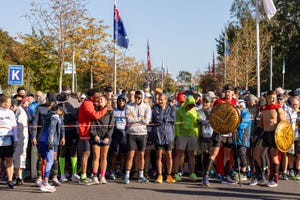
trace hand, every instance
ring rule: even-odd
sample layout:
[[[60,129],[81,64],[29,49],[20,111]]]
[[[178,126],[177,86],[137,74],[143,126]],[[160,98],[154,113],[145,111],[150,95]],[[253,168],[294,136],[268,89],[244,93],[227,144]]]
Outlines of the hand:
[[[60,143],[61,146],[64,146],[65,144],[65,138],[61,138]]]
[[[104,144],[108,144],[109,142],[109,138],[104,138],[103,142]]]
[[[94,140],[97,144],[98,142],[99,144],[100,138],[99,136],[95,136],[94,139]]]
[[[33,138],[32,141],[32,145],[35,145],[33,146],[37,145],[37,141],[36,138]]]

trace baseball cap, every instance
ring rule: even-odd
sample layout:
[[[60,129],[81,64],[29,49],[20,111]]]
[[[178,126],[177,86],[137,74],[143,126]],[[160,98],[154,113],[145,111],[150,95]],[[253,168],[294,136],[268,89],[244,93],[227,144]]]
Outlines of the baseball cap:
[[[213,101],[212,100],[212,98],[208,95],[203,95],[202,100],[203,98],[203,102],[205,100],[209,102]]]
[[[145,88],[146,88],[150,87],[148,83],[144,83],[142,87]]]
[[[226,91],[230,90],[233,91],[233,88],[231,84],[226,84],[224,87],[225,92]]]
[[[290,97],[291,96],[299,96],[298,92],[295,90],[293,90],[288,93]]]
[[[183,103],[185,101],[186,95],[184,92],[179,92],[177,95],[177,101],[181,103]]]
[[[117,100],[122,99],[124,99],[126,102],[126,97],[123,93],[121,96],[120,94],[117,98]]]

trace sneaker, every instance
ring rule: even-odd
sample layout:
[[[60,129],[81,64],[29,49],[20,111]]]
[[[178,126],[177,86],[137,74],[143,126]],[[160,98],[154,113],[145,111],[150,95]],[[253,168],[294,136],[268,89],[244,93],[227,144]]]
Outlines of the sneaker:
[[[77,183],[80,181],[80,176],[76,174],[73,174],[71,178],[72,182]]]
[[[284,180],[288,180],[288,175],[285,173],[283,173],[282,178]]]
[[[52,192],[56,191],[56,189],[53,185],[52,187],[49,183],[45,183],[41,185],[40,188],[41,191],[46,192],[52,193]]]
[[[278,185],[278,183],[272,179],[272,180],[269,181],[267,185],[269,187],[277,187]]]
[[[100,184],[107,184],[107,182],[105,178],[106,177],[101,177],[100,180]]]
[[[134,171],[132,178],[133,179],[137,180],[139,177],[138,171]]]
[[[115,174],[113,173],[111,173],[109,177],[111,180],[115,180],[116,178]]]
[[[193,181],[197,181],[199,179],[195,173],[191,173],[189,177],[189,179]]]
[[[13,181],[8,181],[7,184],[9,189],[14,189],[14,186]]]
[[[223,178],[223,176],[222,175],[218,173],[216,176],[216,181],[218,182],[222,182]]]
[[[236,184],[237,182],[236,181],[231,179],[229,176],[225,176],[224,178],[223,176],[222,184]]]
[[[42,183],[42,179],[36,179],[36,186],[41,187]]]
[[[210,176],[206,175],[203,177],[202,184],[203,185],[209,187],[210,185],[209,181],[209,177]]]
[[[93,180],[89,178],[84,178],[86,179],[80,179],[79,184],[83,185],[87,185],[88,186],[93,184]]]
[[[247,181],[247,176],[243,174],[239,174],[241,175],[237,174],[234,176],[234,180],[239,181],[239,180],[243,181]]]
[[[179,174],[175,174],[174,177],[175,181],[177,182],[182,181],[182,179],[180,175]]]
[[[57,178],[53,178],[52,181],[54,186],[61,186],[61,184]]]
[[[99,181],[97,175],[92,175],[92,184],[99,184]]]
[[[290,178],[293,178],[295,175],[294,170],[290,170],[289,174]]]
[[[129,177],[123,177],[125,178],[121,181],[125,184],[129,184],[130,182]]]
[[[61,174],[60,179],[60,181],[61,183],[68,182],[68,180],[65,175],[66,174]]]
[[[292,180],[300,180],[300,174],[296,174],[296,175],[292,177]]]
[[[252,186],[256,186],[258,183],[258,179],[257,178],[253,178],[250,183],[249,185]]]
[[[149,180],[144,177],[139,177],[138,182],[141,183],[149,183]]]
[[[175,183],[176,181],[173,177],[172,175],[167,175],[167,177],[166,182],[169,183]]]
[[[22,179],[19,177],[17,177],[16,180],[16,185],[23,185],[24,183],[23,179]]]
[[[158,175],[157,180],[156,178],[155,183],[163,183],[163,176],[162,175]]]
[[[258,180],[258,185],[263,186],[267,185],[266,184],[266,181],[264,177],[263,177],[259,179]]]

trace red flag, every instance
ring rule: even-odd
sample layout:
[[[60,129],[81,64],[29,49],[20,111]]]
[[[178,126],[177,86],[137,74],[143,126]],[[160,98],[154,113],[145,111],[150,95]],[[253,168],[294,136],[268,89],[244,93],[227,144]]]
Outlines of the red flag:
[[[151,71],[151,61],[150,54],[149,41],[147,43],[147,67],[148,71]]]

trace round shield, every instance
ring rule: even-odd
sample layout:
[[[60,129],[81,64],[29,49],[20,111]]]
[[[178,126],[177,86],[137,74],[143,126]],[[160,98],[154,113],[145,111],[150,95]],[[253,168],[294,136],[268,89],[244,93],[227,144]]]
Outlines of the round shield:
[[[210,114],[209,121],[211,126],[214,130],[216,132],[222,134],[228,134],[233,132],[238,127],[240,120],[240,112],[231,104],[226,103],[223,103],[216,105],[212,110]]]
[[[286,152],[291,148],[293,143],[294,143],[294,132],[292,126],[290,122],[285,120],[283,120],[278,123],[278,124],[275,131],[275,142],[278,149],[282,152]]]

